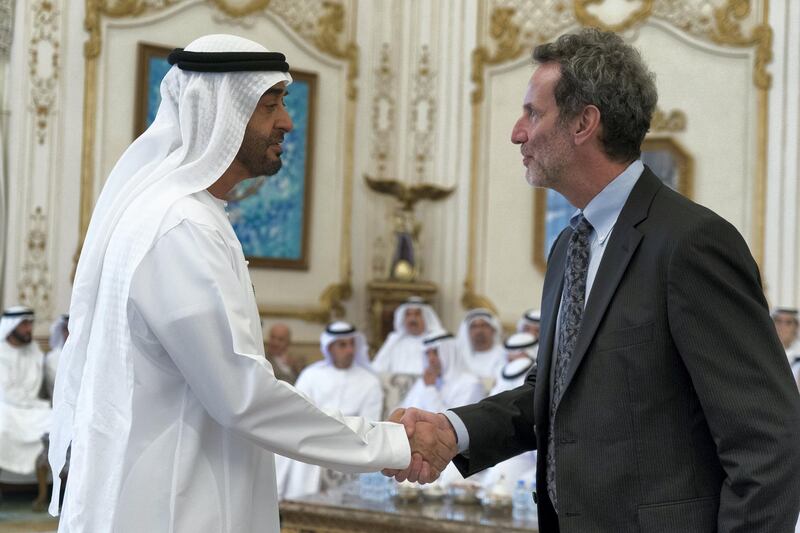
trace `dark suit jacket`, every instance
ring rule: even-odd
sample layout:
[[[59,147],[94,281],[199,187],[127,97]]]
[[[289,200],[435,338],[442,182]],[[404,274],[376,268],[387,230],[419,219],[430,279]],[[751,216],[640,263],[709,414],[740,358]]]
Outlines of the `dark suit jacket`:
[[[555,437],[559,515],[555,514],[547,494],[545,478],[553,342],[570,232],[568,227],[554,244],[545,278],[538,375],[531,373],[522,387],[454,410],[465,423],[470,439],[468,457],[460,456],[454,461],[463,475],[470,475],[527,450],[538,448],[537,494],[540,528],[543,533],[786,533],[793,532],[800,498],[800,398],[768,312],[757,267],[741,235],[725,220],[666,187],[647,167],[632,191],[616,223],[591,290],[555,422]]]

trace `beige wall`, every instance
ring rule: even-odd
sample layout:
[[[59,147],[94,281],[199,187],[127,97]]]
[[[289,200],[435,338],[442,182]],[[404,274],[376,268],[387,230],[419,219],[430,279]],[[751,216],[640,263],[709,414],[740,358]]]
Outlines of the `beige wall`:
[[[100,17],[101,50],[96,62],[96,98],[86,103],[84,2],[53,0],[56,12],[43,20],[40,1],[21,2],[16,21],[17,39],[8,65],[9,87],[3,96],[4,146],[9,172],[7,244],[2,296],[4,306],[18,301],[21,289],[47,320],[68,307],[73,256],[79,239],[84,106],[91,103],[94,152],[87,164],[93,175],[94,199],[117,158],[132,139],[136,42],[143,41],[179,47],[202,33],[223,32],[239,34],[286,53],[293,67],[319,73],[309,271],[251,270],[260,305],[272,312],[264,322],[288,321],[298,342],[315,345],[322,324],[295,318],[304,311],[319,311],[324,288],[349,279],[353,294],[343,302],[347,318],[362,327],[367,323],[366,283],[373,277],[374,242],[380,237],[391,246],[392,201],[369,190],[363,183],[364,174],[457,188],[444,202],[419,202],[416,213],[423,226],[421,245],[425,277],[439,285],[438,307],[448,327],[457,328],[466,286],[474,302],[484,297],[498,308],[505,323],[513,323],[523,309],[538,306],[543,275],[533,262],[533,235],[540,215],[534,211],[533,193],[525,183],[518,150],[508,140],[531,68],[527,58],[531,43],[579,26],[575,10],[552,11],[549,1],[475,0],[423,0],[345,1],[343,26],[326,42],[318,19],[326,14],[321,0],[272,0],[267,11],[234,18],[200,0],[183,0],[163,9],[163,0],[146,3],[154,8],[137,17]],[[711,38],[716,28],[702,2],[655,3],[651,17],[623,32],[640,49],[657,75],[661,110],[683,112],[687,122],[683,131],[655,133],[673,136],[694,160],[693,197],[733,222],[760,256],[771,301],[786,305],[799,304],[798,171],[798,9],[790,0],[770,1],[770,19],[775,31],[772,89],[761,93],[753,80],[757,49]],[[489,58],[502,56],[504,43],[519,46],[521,51],[488,63],[482,73],[483,97],[473,101],[473,50],[483,46]],[[609,0],[589,11],[607,22],[624,23],[635,3]],[[498,40],[489,33],[492,15],[499,6],[517,10]],[[737,22],[747,37],[764,14],[761,2],[754,2],[749,18]],[[342,54],[350,42],[358,49],[357,72]],[[769,97],[769,120],[760,123],[762,93]],[[38,64],[31,75],[31,49],[38,51]],[[43,236],[43,249],[28,246],[36,236]],[[47,106],[38,116],[32,94]],[[374,155],[382,149],[388,154],[383,164]],[[724,5],[721,0],[706,2],[711,8]],[[517,25],[520,39],[508,39]],[[289,310],[293,316],[273,316]]]

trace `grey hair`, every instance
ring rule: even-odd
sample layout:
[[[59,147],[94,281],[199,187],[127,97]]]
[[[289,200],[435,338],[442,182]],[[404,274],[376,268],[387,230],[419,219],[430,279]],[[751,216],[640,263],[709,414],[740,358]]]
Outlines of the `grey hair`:
[[[606,154],[614,161],[627,162],[640,157],[641,144],[650,126],[650,122],[658,99],[654,75],[644,63],[639,52],[614,33],[601,31],[595,28],[585,28],[578,33],[561,35],[556,41],[534,47],[532,58],[538,64],[553,62],[560,64],[561,76],[555,87],[554,94],[559,110],[559,118],[562,123],[576,116],[588,105],[594,105],[599,109],[602,128],[601,140]]]

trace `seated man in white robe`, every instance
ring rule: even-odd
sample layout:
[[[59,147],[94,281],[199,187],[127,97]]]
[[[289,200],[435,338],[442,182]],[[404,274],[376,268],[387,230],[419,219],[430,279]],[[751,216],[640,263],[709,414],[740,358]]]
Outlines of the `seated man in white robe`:
[[[423,340],[423,349],[420,353],[424,363],[424,373],[414,384],[400,406],[404,408],[413,407],[434,412],[443,412],[451,408],[476,402],[486,397],[486,391],[480,379],[471,372],[463,355],[458,348],[456,340],[450,333],[443,329],[429,333]],[[460,482],[465,480],[451,462],[442,473],[437,482],[446,487],[455,482]],[[472,481],[480,482],[481,477],[473,476]]]
[[[481,378],[493,380],[499,369],[505,364],[505,353],[502,342],[502,326],[498,318],[489,309],[477,308],[467,313],[459,328],[458,335],[458,348],[463,352],[472,372]]]
[[[321,409],[340,413],[346,416],[360,416],[370,420],[380,419],[383,400],[383,393],[380,381],[370,368],[365,337],[351,324],[339,321],[328,325],[321,335],[320,346],[324,359],[305,368],[300,374],[294,386]],[[290,499],[320,491],[321,470],[319,466],[299,462],[279,455],[276,460],[278,495],[282,499]]]
[[[529,333],[538,339],[540,335],[540,328],[541,314],[539,309],[528,309],[523,314],[518,321],[517,324],[516,332],[521,333],[519,332]]]
[[[63,314],[51,324],[49,343],[50,349],[45,356],[44,367],[44,379],[46,391],[51,399],[54,391],[55,378],[62,349],[69,335],[68,326],[69,318],[69,314]]]
[[[226,213],[224,200],[234,186],[251,177],[276,174],[281,165],[282,143],[293,127],[284,99],[291,79],[285,57],[247,39],[230,35],[208,35],[168,55],[171,66],[161,84],[162,101],[153,123],[123,154],[107,179],[95,207],[76,271],[70,310],[70,335],[64,347],[57,374],[49,455],[53,473],[60,473],[71,443],[70,465],[59,528],[59,533],[279,533],[274,453],[350,473],[409,467],[411,479],[433,480],[456,444],[441,431],[426,439],[431,427],[415,429],[410,441],[402,425],[325,413],[291,385],[277,379],[265,356],[258,305],[244,254]],[[59,512],[60,479],[55,474],[51,513]]]
[[[470,370],[463,356],[459,351],[454,336],[442,329],[429,333],[423,340],[423,347],[417,355],[424,363],[424,374],[416,381],[399,407],[414,407],[435,412],[442,412],[453,407],[461,406],[478,401],[484,397],[485,393],[481,382]]]
[[[499,372],[490,396],[514,389],[523,384],[526,376],[536,364],[538,347],[538,339],[529,333],[524,332],[514,334],[505,341],[504,346],[506,353],[506,362]],[[488,489],[501,482],[509,492],[513,491],[519,479],[524,479],[526,486],[535,480],[536,462],[536,450],[518,455],[502,462],[487,470],[482,484]]]
[[[394,329],[376,355],[372,363],[373,370],[382,374],[411,374],[419,376],[423,371],[423,362],[419,356],[422,346],[422,339],[429,332],[438,330],[442,328],[440,321],[433,308],[420,298],[412,297],[396,309],[394,315]]]
[[[4,312],[0,321],[0,480],[7,482],[33,482],[37,458],[44,448],[42,438],[49,430],[51,415],[50,403],[40,398],[44,376],[44,355],[32,337],[34,314],[29,307],[11,307]]]
[[[784,348],[796,382],[800,385],[800,319],[797,308],[780,307],[773,310],[772,316],[778,336]]]

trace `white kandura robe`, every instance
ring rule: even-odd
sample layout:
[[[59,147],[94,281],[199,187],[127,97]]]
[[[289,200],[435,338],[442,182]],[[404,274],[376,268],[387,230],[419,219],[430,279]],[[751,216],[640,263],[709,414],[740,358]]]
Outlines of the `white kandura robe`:
[[[347,369],[339,369],[323,359],[302,370],[295,387],[321,408],[327,410],[337,410],[347,416],[360,416],[370,420],[380,420],[383,402],[383,393],[380,381],[371,371],[354,363]],[[279,499],[290,499],[319,491],[321,471],[319,466],[297,461],[278,455],[276,459],[278,493]]]
[[[36,457],[43,451],[42,436],[49,431],[51,418],[50,403],[39,398],[44,376],[44,355],[36,343],[32,342],[25,346],[16,347],[3,340],[0,344],[0,470],[26,475],[34,473]]]
[[[403,333],[391,332],[371,364],[374,371],[383,374],[406,374],[421,375],[423,371],[423,362],[419,355],[423,348],[422,341],[425,335],[415,336]]]
[[[222,203],[204,191],[180,200],[167,212],[154,244],[140,264],[132,280],[128,309],[133,344],[133,386],[131,431],[127,443],[120,495],[113,525],[108,528],[115,533],[278,533],[279,527],[273,452],[347,472],[407,467],[411,454],[402,425],[369,422],[362,418],[328,416],[286,382],[278,381],[264,356],[262,332],[253,288],[241,247],[227,219]]]
[[[501,344],[495,344],[490,350],[484,351],[472,351],[469,356],[468,362],[473,373],[482,378],[490,378],[494,379],[506,363],[506,351]]]

